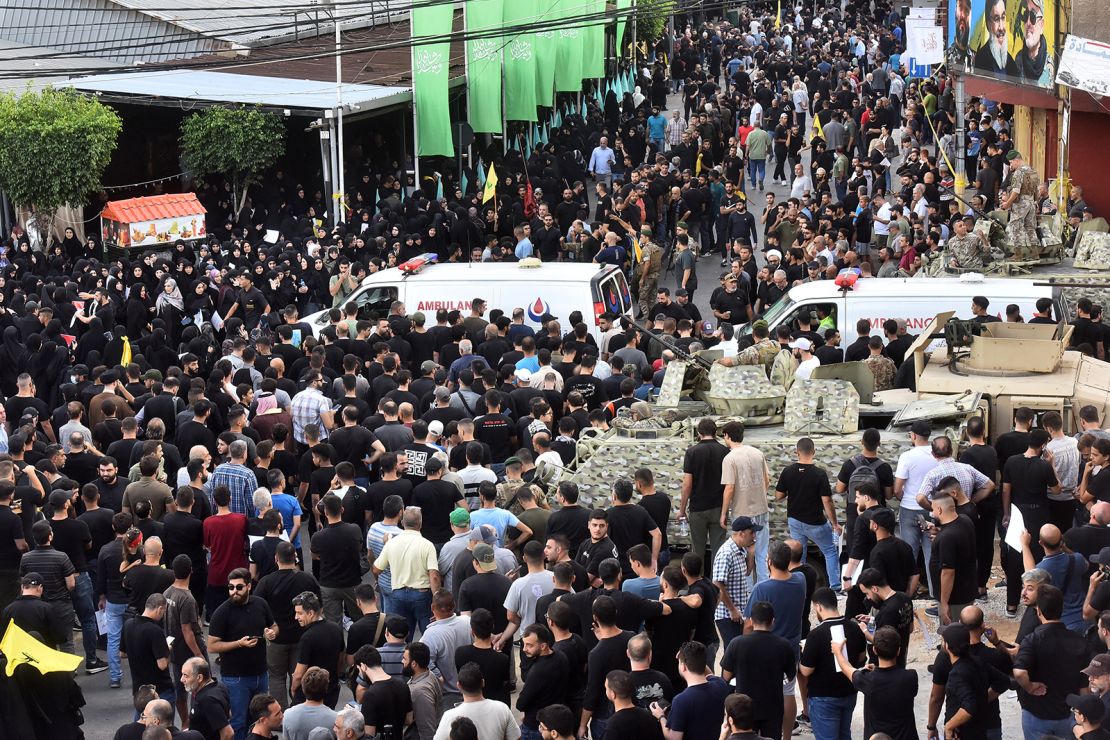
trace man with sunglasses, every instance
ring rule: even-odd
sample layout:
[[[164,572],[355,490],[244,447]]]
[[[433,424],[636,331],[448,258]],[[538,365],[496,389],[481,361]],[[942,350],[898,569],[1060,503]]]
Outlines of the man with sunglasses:
[[[1048,44],[1044,34],[1045,17],[1043,0],[1023,0],[1019,8],[1017,16],[1023,30],[1023,47],[1014,60],[1022,79],[1032,85],[1045,86],[1051,85],[1054,78],[1053,61],[1047,49]]]
[[[237,740],[243,740],[247,731],[247,713],[250,701],[255,695],[267,692],[268,682],[265,640],[275,640],[278,634],[278,627],[268,602],[250,594],[251,582],[249,570],[237,567],[228,574],[228,599],[216,609],[212,616],[207,644],[209,654],[220,655],[221,679],[229,695],[232,717],[231,723]]]

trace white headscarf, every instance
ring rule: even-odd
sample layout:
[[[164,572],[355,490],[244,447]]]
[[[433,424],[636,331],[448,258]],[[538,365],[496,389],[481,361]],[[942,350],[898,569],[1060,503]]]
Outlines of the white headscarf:
[[[159,293],[156,302],[157,311],[161,312],[165,310],[167,304],[179,311],[184,311],[183,297],[175,279],[171,278],[167,278],[165,282],[163,291]],[[167,292],[166,288],[170,289]]]

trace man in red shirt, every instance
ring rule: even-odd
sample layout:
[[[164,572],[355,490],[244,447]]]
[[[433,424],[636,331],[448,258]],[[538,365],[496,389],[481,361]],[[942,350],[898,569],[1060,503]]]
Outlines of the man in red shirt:
[[[231,494],[226,486],[217,486],[212,495],[217,508],[216,514],[205,519],[203,524],[204,546],[210,555],[205,606],[209,620],[217,607],[228,598],[227,590],[228,574],[234,569],[248,567],[245,547],[247,532],[247,515],[232,512],[230,508]]]

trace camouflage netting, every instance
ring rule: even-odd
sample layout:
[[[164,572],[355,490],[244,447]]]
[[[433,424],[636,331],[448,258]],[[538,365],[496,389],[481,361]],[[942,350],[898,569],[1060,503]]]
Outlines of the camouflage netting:
[[[668,436],[649,439],[612,433],[607,438],[591,441],[588,460],[581,445],[578,452],[583,458],[576,471],[565,476],[579,485],[582,505],[607,507],[611,483],[620,476],[631,477],[638,467],[647,467],[654,473],[657,489],[672,498],[672,519],[667,532],[672,545],[688,546],[688,539],[680,536],[676,517],[681,495],[683,472],[682,468],[685,451],[695,440],[696,417],[673,424]],[[749,428],[745,441],[759,448],[765,455],[770,469],[772,488],[768,493],[772,537],[787,537],[785,503],[774,503],[773,487],[782,469],[795,461],[795,447],[798,435],[785,432],[782,426]],[[860,453],[861,433],[843,434],[810,434],[817,447],[816,462],[829,474],[831,486],[835,487],[835,478],[845,460]],[[884,432],[880,455],[893,465],[900,453],[909,447],[908,436],[901,432]],[[847,499],[838,493],[833,499],[842,522]],[[720,430],[732,418],[714,417]]]
[[[787,432],[802,435],[851,433],[858,430],[859,404],[859,393],[853,384],[844,380],[798,380],[792,386],[787,396],[784,424]]]
[[[1089,269],[1105,270],[1110,269],[1110,234],[1097,232],[1086,232],[1081,237],[1075,251],[1074,262],[1074,268]]]

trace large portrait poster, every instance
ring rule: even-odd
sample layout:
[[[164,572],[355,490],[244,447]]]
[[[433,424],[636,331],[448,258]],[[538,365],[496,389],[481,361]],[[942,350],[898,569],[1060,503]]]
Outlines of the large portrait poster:
[[[991,77],[1013,83],[1048,88],[1054,84],[1054,66],[1057,50],[1052,43],[1056,33],[1056,0],[951,0],[949,7],[948,38],[948,62],[954,70],[964,70],[973,75]]]

